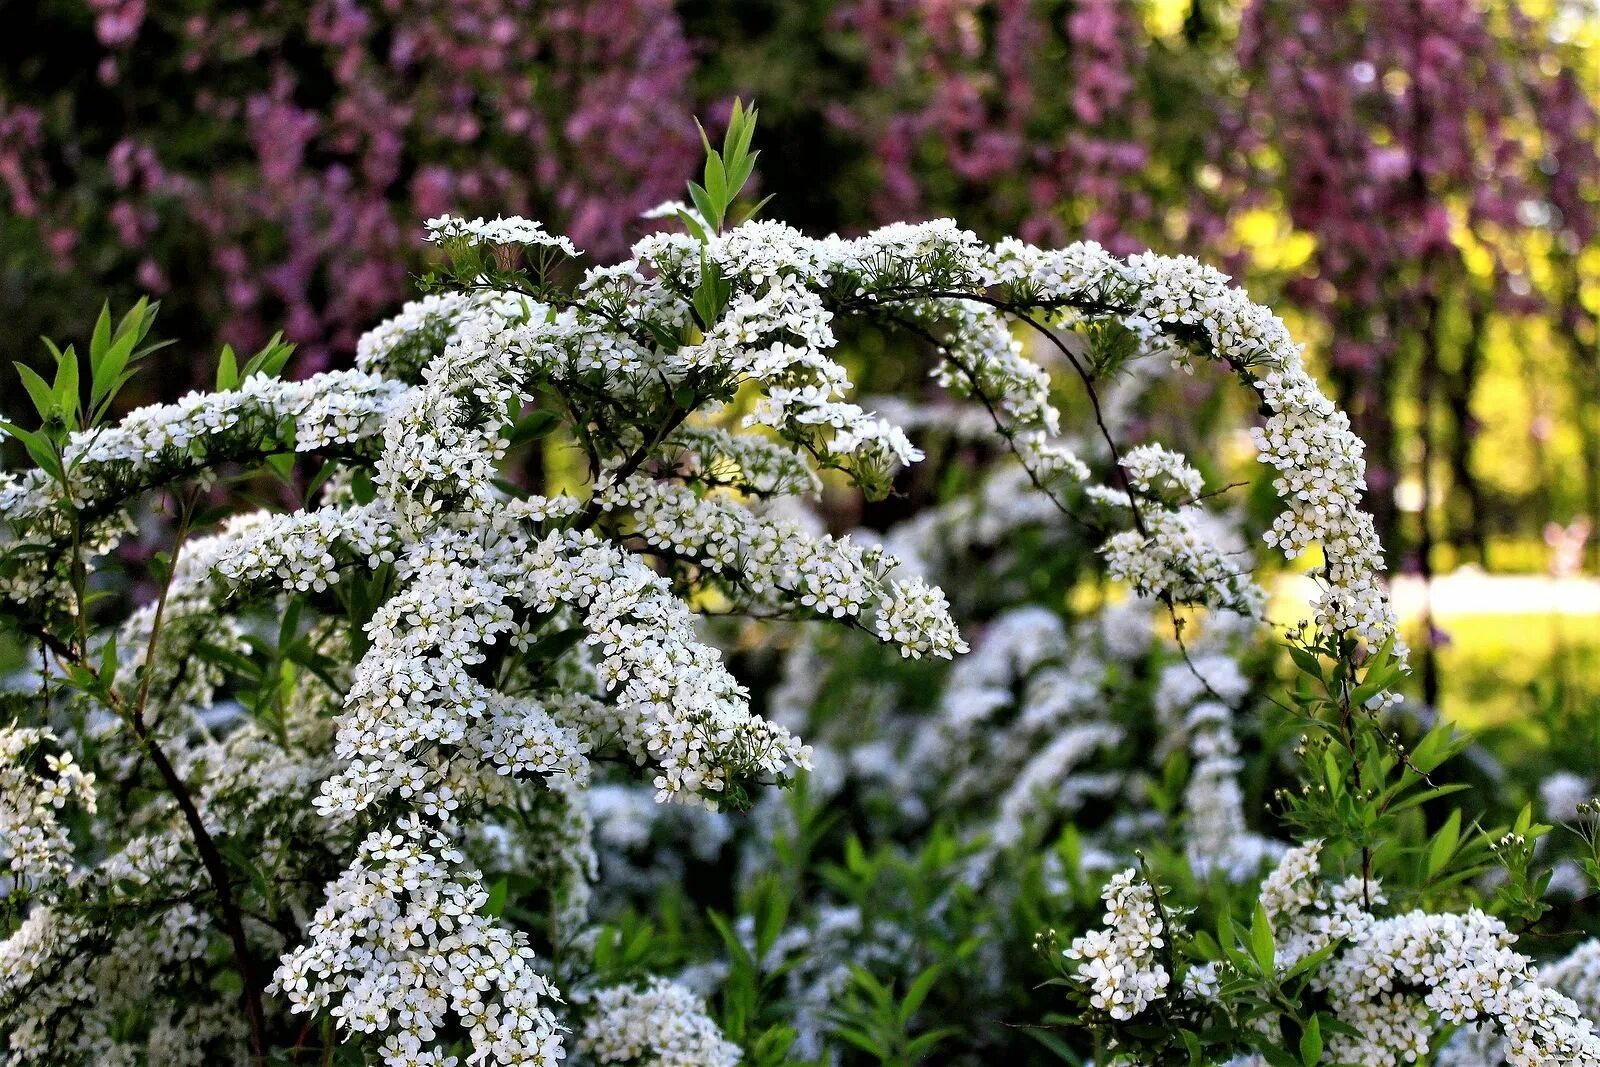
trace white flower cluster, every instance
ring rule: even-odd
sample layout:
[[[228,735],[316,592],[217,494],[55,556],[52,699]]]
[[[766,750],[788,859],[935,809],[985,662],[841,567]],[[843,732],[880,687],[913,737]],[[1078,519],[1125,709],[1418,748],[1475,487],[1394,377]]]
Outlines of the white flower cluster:
[[[1567,956],[1541,968],[1539,974],[1541,983],[1571,998],[1587,1019],[1600,1018],[1600,940],[1588,940],[1579,945]],[[1487,1022],[1481,1021],[1464,1026],[1440,1049],[1435,1061],[1438,1067],[1490,1067],[1508,1061],[1507,1043]]]
[[[676,431],[668,442],[667,467],[680,476],[710,488],[722,487],[758,497],[769,498],[814,494],[821,490],[821,481],[814,469],[790,448],[754,435],[731,433],[725,430],[702,426],[685,426]]]
[[[1327,1054],[1336,1061],[1370,1067],[1392,1067],[1424,1057],[1440,1025],[1485,1024],[1503,1036],[1505,1059],[1517,1067],[1555,1063],[1600,1064],[1600,1038],[1575,1003],[1537,975],[1530,961],[1512,948],[1515,939],[1502,921],[1473,908],[1463,913],[1430,914],[1419,910],[1380,919],[1367,910],[1358,878],[1335,887],[1324,886],[1318,874],[1319,841],[1291,850],[1262,886],[1262,900],[1279,943],[1278,966],[1284,968],[1336,941],[1347,945],[1316,973],[1313,984],[1328,992],[1339,1019],[1354,1029],[1331,1036]],[[1364,892],[1374,905],[1383,902],[1370,883]]]
[[[1266,538],[1292,558],[1317,543],[1326,557],[1316,619],[1325,634],[1360,636],[1376,646],[1395,634],[1396,620],[1378,584],[1384,562],[1371,519],[1359,506],[1365,483],[1361,441],[1350,431],[1348,419],[1320,390],[1304,368],[1300,350],[1280,320],[1228,283],[1228,277],[1190,258],[1145,254],[1119,261],[1091,242],[1046,252],[1010,239],[1000,242],[987,266],[986,280],[1034,306],[1067,305],[1087,317],[1115,317],[1134,320],[1252,378],[1270,415],[1264,428],[1252,432],[1262,459],[1280,472],[1273,485],[1287,506]],[[1184,539],[1176,530],[1161,532]]]
[[[1250,685],[1235,658],[1237,639],[1248,632],[1249,620],[1217,612],[1209,617],[1197,641],[1191,638],[1188,656],[1161,669],[1154,701],[1163,733],[1187,744],[1192,764],[1183,794],[1184,848],[1192,870],[1201,878],[1216,872],[1235,884],[1256,878],[1265,863],[1282,855],[1283,846],[1248,828],[1239,778],[1243,766],[1234,729],[1234,706],[1246,697]],[[1157,758],[1165,758],[1164,746],[1157,753]]]
[[[1307,956],[1334,943],[1351,938],[1370,920],[1362,904],[1380,905],[1386,901],[1376,881],[1363,886],[1358,878],[1335,885],[1325,885],[1320,875],[1321,840],[1313,840],[1288,850],[1262,883],[1260,900],[1273,926],[1278,968],[1289,968]]]
[[[625,1063],[643,1067],[737,1067],[744,1057],[739,1047],[725,1040],[713,1020],[705,1014],[705,1004],[689,988],[657,977],[641,988],[619,986],[602,989],[583,996],[581,1001],[593,1009],[577,1042],[577,1048],[601,1064]]]
[[[467,220],[449,215],[430,219],[425,224],[428,240],[433,244],[447,245],[453,239],[464,240],[468,245],[493,247],[512,246],[554,249],[574,258],[581,254],[568,238],[551,234],[538,222],[515,216]]]
[[[228,392],[192,392],[175,403],[139,408],[116,425],[76,432],[63,451],[64,465],[70,475],[71,503],[85,511],[116,502],[129,493],[215,463],[252,458],[260,453],[263,436],[281,448],[311,451],[368,438],[376,434],[391,401],[405,388],[399,383],[356,371],[336,371],[295,382],[253,375]],[[0,511],[10,523],[26,520],[58,504],[58,486],[42,472],[35,471],[0,484]]]
[[[410,383],[417,381],[423,369],[458,337],[458,327],[474,306],[473,298],[459,293],[429,294],[419,300],[407,302],[398,314],[368,331],[359,338],[356,353],[356,366],[360,371]]]
[[[1129,1020],[1145,1010],[1151,1003],[1164,997],[1171,977],[1156,955],[1164,945],[1164,927],[1151,886],[1140,879],[1132,868],[1115,875],[1105,886],[1102,897],[1108,907],[1104,917],[1107,929],[1094,930],[1074,940],[1062,953],[1068,959],[1084,961],[1075,968],[1075,976],[1089,987],[1089,1004],[1117,1020]]]
[[[825,617],[840,619],[868,616],[880,640],[897,645],[906,657],[931,654],[947,658],[968,648],[950,618],[943,594],[916,577],[898,579],[889,577],[899,563],[877,549],[859,547],[848,538],[811,537],[796,524],[757,516],[734,501],[637,476],[606,491],[601,499],[607,508],[630,512],[634,533],[654,548],[704,565],[730,579],[756,603],[779,607],[786,603],[799,605]]]
[[[203,960],[211,927],[206,914],[185,902],[163,912],[148,925],[120,932],[107,944],[99,943],[98,932],[83,918],[46,907],[33,908],[0,947],[0,1003],[16,1008],[4,1039],[7,1063],[56,1066],[65,1063],[120,1064],[147,1062],[180,1067],[200,1067],[219,1062],[240,1062],[248,1055],[240,1034],[236,1009],[223,1000],[179,1006],[163,983]],[[128,1018],[150,1015],[149,1035],[142,1041],[129,1032]]]
[[[1387,1066],[1424,1055],[1437,1021],[1459,1025],[1483,1020],[1498,1029],[1505,1039],[1507,1060],[1516,1067],[1553,1063],[1600,1065],[1600,1039],[1570,998],[1539,982],[1528,959],[1511,949],[1514,938],[1501,921],[1474,909],[1462,914],[1431,915],[1418,911],[1371,922],[1331,967],[1324,981],[1336,999],[1340,1017],[1359,1030],[1359,1038],[1340,1034],[1330,1042],[1329,1053],[1343,1062]]]
[[[0,869],[10,877],[13,892],[32,889],[67,876],[73,869],[72,843],[58,815],[71,803],[92,815],[96,806],[95,775],[78,767],[71,752],[45,752],[58,740],[50,730],[12,726],[0,729]]]
[[[467,1063],[548,1064],[562,1057],[560,1026],[550,1006],[558,999],[553,987],[533,966],[526,935],[504,928],[482,912],[489,896],[474,871],[464,868],[464,856],[442,835],[409,816],[388,829],[375,831],[362,843],[356,863],[334,884],[309,926],[310,942],[291,951],[278,968],[273,985],[296,1012],[331,1008],[332,1017],[345,1029],[360,1033],[387,1033],[381,1050],[390,1067],[446,1063],[428,1048],[451,1012],[467,1030],[473,1050]]]
[[[63,450],[68,492],[43,471],[34,470],[20,476],[0,474],[0,555],[14,556],[19,566],[0,579],[0,596],[22,603],[60,589],[50,570],[62,553],[49,549],[71,538],[63,504],[77,509],[81,518],[95,520],[84,539],[87,556],[104,555],[130,527],[119,511],[130,498],[156,486],[194,476],[204,477],[213,467],[230,462],[256,462],[273,452],[341,449],[377,436],[390,405],[404,392],[403,384],[357,371],[339,371],[291,383],[254,374],[229,392],[191,393],[175,403],[137,409],[118,424],[75,433]]]
[[[1369,528],[1336,512],[1359,493],[1359,450],[1346,450],[1338,415],[1315,393],[1279,323],[1189,261],[1115,260],[1091,245],[1049,254],[1011,242],[991,250],[949,221],[888,227],[860,239],[809,239],[784,226],[750,223],[707,241],[659,233],[544,306],[512,293],[477,293],[531,258],[578,250],[527,219],[430,220],[429,239],[470,267],[469,296],[427,297],[361,340],[358,369],[289,384],[253,377],[231,391],[146,410],[70,443],[67,501],[38,473],[0,481],[5,555],[58,542],[64,501],[98,522],[87,543],[110,545],[129,497],[156,486],[292,449],[376,460],[376,471],[339,474],[315,510],[243,517],[186,547],[166,602],[164,663],[142,662],[156,612],[144,609],[125,624],[122,664],[159,683],[160,723],[210,825],[251,824],[254,841],[280,854],[314,837],[310,825],[271,814],[316,791],[325,900],[277,970],[274,987],[297,1012],[328,1011],[343,1032],[371,1035],[389,1066],[453,1063],[445,1048],[465,1032],[469,1063],[551,1063],[563,1056],[559,995],[523,936],[490,916],[479,860],[502,848],[561,885],[562,924],[577,923],[593,865],[583,791],[600,759],[643,768],[657,800],[714,805],[808,765],[811,752],[785,729],[751,714],[750,696],[699,632],[696,609],[844,619],[913,659],[966,651],[942,591],[865,537],[830,537],[778,516],[783,498],[816,492],[831,469],[878,493],[922,454],[898,423],[852,401],[850,376],[833,354],[839,320],[857,315],[906,329],[939,348],[938,381],[984,404],[1023,464],[994,494],[1028,479],[1053,491],[1088,480],[1089,470],[1062,440],[1048,373],[1024,357],[1005,311],[1046,311],[1050,330],[1104,316],[1174,333],[1238,368],[1270,370],[1263,394],[1278,415],[1262,439],[1291,507],[1278,537],[1295,549],[1316,540],[1328,555],[1325,625],[1377,639],[1385,622]],[[1019,843],[1033,820],[1130,787],[1126,768],[1088,775],[1081,765],[1126,737],[1105,712],[1107,661],[1077,650],[1057,617],[1001,619],[985,674],[952,689],[932,738],[958,754],[912,744],[913,766],[940,766],[946,797],[998,808],[999,845]],[[1130,486],[1152,500],[1150,536],[1121,534],[1106,546],[1112,572],[1148,594],[1250,608],[1253,586],[1229,566],[1197,504],[1200,479],[1178,456],[1148,445],[1123,458]],[[225,675],[218,663],[259,649],[233,612],[249,597],[283,593],[309,604],[371,596],[364,634],[324,617],[304,636],[335,672],[270,732],[236,720],[214,741],[204,725],[237,712],[212,706]],[[578,1050],[603,1062],[730,1064],[739,1058],[689,992],[659,982],[595,992]],[[1098,1008],[1125,1019],[1166,994],[1161,922],[1151,887],[1122,875],[1107,891],[1109,930],[1073,943]],[[1228,832],[1236,751],[1224,715],[1189,703],[1189,741],[1201,763],[1191,817],[1206,804]],[[506,479],[520,441],[561,426],[587,476],[551,478],[573,495],[526,496]],[[171,811],[161,809],[104,868],[196,876]],[[14,758],[2,773],[38,806],[89,783],[59,760],[39,775]],[[6,941],[6,958],[25,962],[95,932],[41,919]],[[60,585],[45,562],[8,570],[2,595],[29,600]],[[959,522],[971,543],[1033,511],[1005,501]],[[26,869],[59,873],[64,842],[49,835],[27,844]],[[209,928],[171,948],[196,974],[221,943]],[[99,985],[49,986],[52,1012],[93,1000]],[[151,1023],[150,1048],[177,1047],[181,1018]],[[251,928],[256,950],[277,954],[287,933]],[[47,810],[15,820],[48,829]],[[1002,787],[977,762],[1005,767]],[[313,911],[296,897],[284,915]]]
[[[397,494],[459,500],[458,489],[429,488],[441,478],[464,477],[466,494],[487,481],[494,451],[490,436],[468,445],[463,418],[518,395],[515,381],[531,365],[620,373],[622,392],[638,391],[641,377],[655,376],[667,387],[753,379],[764,389],[749,420],[774,427],[828,466],[844,466],[871,483],[919,455],[900,429],[843,400],[849,377],[829,355],[835,314],[858,313],[906,323],[937,340],[946,360],[936,375],[949,386],[983,397],[1035,478],[1047,484],[1063,473],[1080,482],[1088,471],[1053,440],[1058,422],[1043,369],[1023,358],[1002,312],[979,301],[995,290],[1006,307],[1067,312],[1087,321],[1116,320],[1154,337],[1165,335],[1254,377],[1273,416],[1258,436],[1264,459],[1279,468],[1278,489],[1290,506],[1270,537],[1292,555],[1317,542],[1327,557],[1319,618],[1328,633],[1353,633],[1377,642],[1391,635],[1394,621],[1376,584],[1382,555],[1358,504],[1364,486],[1359,442],[1304,370],[1298,349],[1278,319],[1227,284],[1226,277],[1189,259],[1146,255],[1120,261],[1090,242],[1048,252],[1010,239],[990,249],[946,219],[931,223],[890,226],[860,239],[811,239],[777,223],[750,223],[710,240],[704,258],[733,289],[719,315],[694,343],[671,348],[641,346],[623,320],[583,311],[546,317],[486,342],[463,339],[456,357],[446,356],[432,380],[439,399],[418,404],[411,426],[422,439],[386,481]],[[1121,573],[1147,593],[1246,608],[1251,597],[1236,569],[1205,547],[1196,521],[1159,509],[1138,542],[1126,537],[1106,547]],[[702,245],[684,234],[657,234],[640,241],[630,262],[594,273],[584,287],[600,309],[608,292],[624,294],[638,316],[682,300],[702,282]],[[1198,480],[1173,454],[1153,447],[1130,452],[1132,482],[1196,495]],[[474,232],[491,224],[433,221],[434,232]],[[1141,555],[1172,561],[1173,568],[1133,567]],[[1220,582],[1223,592],[1197,597]]]
[[[1113,535],[1101,547],[1110,577],[1127,583],[1140,596],[1206,606],[1243,615],[1257,615],[1266,598],[1250,574],[1228,558],[1208,532],[1211,517],[1201,509],[1193,506],[1174,510],[1165,508],[1145,509],[1142,514],[1145,531],[1127,530]]]
[[[1203,491],[1203,479],[1199,472],[1193,468],[1181,454],[1172,451],[1159,444],[1143,444],[1130,449],[1121,457],[1120,463],[1131,487],[1137,493],[1159,497],[1174,496],[1179,503],[1189,503]]]

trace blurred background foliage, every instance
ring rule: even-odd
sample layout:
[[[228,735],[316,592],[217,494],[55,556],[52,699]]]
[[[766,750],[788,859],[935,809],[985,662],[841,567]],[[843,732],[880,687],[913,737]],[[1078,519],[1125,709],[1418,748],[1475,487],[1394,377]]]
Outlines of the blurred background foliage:
[[[762,104],[760,183],[774,198],[768,214],[813,231],[855,232],[889,219],[950,215],[983,234],[1057,243],[1089,237],[1123,253],[1147,247],[1215,260],[1285,315],[1369,444],[1372,497],[1420,647],[1438,650],[1421,676],[1425,696],[1466,720],[1497,720],[1574,700],[1568,678],[1592,676],[1600,654],[1593,523],[1600,504],[1600,21],[1593,0],[325,0],[229,3],[194,0],[30,0],[6,6],[8,32],[0,40],[0,340],[9,358],[34,359],[38,337],[91,321],[102,300],[153,294],[195,369],[137,379],[130,400],[164,399],[206,380],[221,342],[252,350],[280,327],[299,347],[300,373],[348,362],[358,335],[409,296],[423,259],[420,220],[443,212],[538,216],[604,262],[644,231],[638,213],[679,193],[698,153],[693,116],[723,117],[736,93]],[[1216,456],[1239,451],[1206,385],[1174,383],[1146,427]],[[860,338],[859,374],[869,391],[915,393],[921,371]],[[1498,585],[1477,570],[1564,583]],[[839,518],[881,524],[895,516],[893,500],[880,513]],[[18,414],[9,385],[0,408]]]

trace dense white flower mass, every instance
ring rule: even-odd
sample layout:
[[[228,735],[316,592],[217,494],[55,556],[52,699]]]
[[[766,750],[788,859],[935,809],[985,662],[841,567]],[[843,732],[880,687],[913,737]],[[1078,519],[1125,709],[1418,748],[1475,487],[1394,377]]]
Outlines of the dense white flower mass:
[[[624,986],[602,989],[584,997],[595,1009],[575,1044],[601,1064],[627,1063],[645,1067],[736,1067],[742,1061],[742,1050],[726,1040],[706,1013],[700,998],[681,985],[657,978],[641,989]]]
[[[95,775],[77,767],[71,752],[48,752],[46,746],[59,740],[46,729],[10,727],[0,730],[0,868],[16,889],[27,890],[65,876],[72,868],[72,847],[59,815],[70,802],[92,814],[96,805]]]
[[[592,941],[589,882],[633,826],[654,829],[637,800],[737,811],[813,764],[813,751],[735,675],[703,617],[829,621],[867,634],[910,671],[969,651],[944,590],[924,572],[1039,523],[1092,513],[1090,561],[1137,599],[1079,623],[1038,607],[994,614],[979,653],[954,670],[924,729],[904,745],[829,752],[855,777],[889,784],[921,819],[982,806],[984,833],[956,835],[972,887],[1005,881],[1004,857],[1101,798],[1139,798],[1095,832],[1101,866],[1125,863],[1127,839],[1165,817],[1148,802],[1159,759],[1182,755],[1194,766],[1173,806],[1198,876],[1248,883],[1281,847],[1246,828],[1234,707],[1248,692],[1231,644],[1264,600],[1194,466],[1161,445],[1063,437],[1050,372],[1027,356],[1023,337],[1054,348],[1100,404],[1084,360],[1105,333],[1187,361],[1205,357],[1250,379],[1271,415],[1254,438],[1286,508],[1266,538],[1290,557],[1321,548],[1320,632],[1377,646],[1394,636],[1372,524],[1360,511],[1361,445],[1308,375],[1282,323],[1195,261],[980,241],[947,219],[817,240],[773,222],[643,238],[628,259],[555,287],[547,265],[578,250],[528,219],[429,220],[452,291],[429,294],[360,340],[357,369],[286,383],[261,375],[66,438],[61,474],[0,475],[0,595],[31,627],[85,619],[87,563],[127,532],[133,499],[151,490],[313,452],[328,468],[293,488],[300,510],[243,514],[181,543],[157,600],[127,616],[114,640],[81,632],[48,647],[44,701],[101,702],[68,733],[21,726],[0,735],[0,857],[15,888],[72,881],[96,906],[71,912],[66,894],[40,899],[8,934],[0,996],[24,1002],[10,1046],[21,1062],[50,1062],[53,1026],[78,1058],[103,1057],[128,1017],[129,974],[157,988],[200,988],[219,959],[260,974],[277,1020],[364,1044],[387,1064],[555,1064],[570,1050],[594,1062],[683,1067],[741,1062],[695,992],[661,979],[591,981],[575,960]],[[1588,1056],[1588,1033],[1512,952],[1505,928],[1481,915],[1375,918],[1343,891],[1295,896],[1316,865],[1296,850],[1263,890],[1289,958],[1342,937],[1352,943],[1322,981],[1374,1048],[1409,1050],[1434,1021],[1497,1020],[1515,1060],[1549,1048]],[[846,482],[879,499],[925,454],[893,406],[860,403],[839,343],[852,319],[931,349],[933,381],[986,418],[1013,458],[974,495],[885,537],[826,532],[800,518],[796,500]],[[1107,929],[1076,938],[1066,952],[1094,1010],[1125,1021],[1178,994],[1157,888],[1127,871],[1105,887]],[[122,847],[80,856],[58,813],[70,804],[94,815],[94,776],[53,747],[58,737],[91,743],[129,793],[160,780],[160,799],[112,834]],[[246,1027],[197,1007],[193,1016],[136,1017],[145,1063],[237,1056]],[[152,954],[102,916],[131,906],[131,886],[171,935]],[[505,911],[512,883],[550,906],[545,942]],[[1209,608],[1194,646],[1152,638],[1181,605]],[[1111,699],[1140,702],[1134,731],[1107,710]],[[839,991],[850,971],[828,965],[814,984]],[[78,697],[52,696],[50,670],[72,677]],[[1491,992],[1435,972],[1473,967]],[[267,911],[236,907],[234,891],[270,900]],[[1346,1059],[1392,1063],[1352,1043]],[[106,952],[137,957],[118,975]],[[1158,732],[1152,753],[1123,751]]]

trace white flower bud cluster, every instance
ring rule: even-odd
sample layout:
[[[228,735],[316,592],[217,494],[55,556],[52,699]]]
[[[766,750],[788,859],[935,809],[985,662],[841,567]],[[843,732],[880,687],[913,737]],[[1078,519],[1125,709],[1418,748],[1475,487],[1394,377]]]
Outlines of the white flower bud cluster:
[[[72,843],[58,815],[71,803],[91,815],[96,809],[95,775],[77,765],[71,752],[45,752],[59,740],[47,729],[10,726],[0,729],[0,868],[11,880],[11,892],[31,890],[66,877],[74,868]]]
[[[1139,879],[1135,870],[1128,869],[1112,877],[1101,895],[1107,906],[1104,920],[1108,928],[1095,930],[1075,939],[1062,953],[1068,959],[1084,961],[1075,968],[1075,977],[1089,987],[1089,1005],[1116,1020],[1129,1020],[1145,1010],[1154,1001],[1164,998],[1171,976],[1157,958],[1157,950],[1163,948],[1165,928],[1149,884]]]
[[[579,1050],[601,1064],[625,1063],[643,1067],[737,1067],[744,1057],[739,1047],[725,1040],[713,1020],[706,1015],[703,1001],[683,985],[656,977],[641,988],[620,985],[585,994],[580,1002],[593,1008],[576,1043]]]

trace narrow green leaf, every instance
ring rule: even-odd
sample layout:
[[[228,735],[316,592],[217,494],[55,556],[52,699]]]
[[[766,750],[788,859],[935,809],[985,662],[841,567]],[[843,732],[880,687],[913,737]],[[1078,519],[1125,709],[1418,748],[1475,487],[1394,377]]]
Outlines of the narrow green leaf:
[[[59,359],[53,389],[59,415],[69,430],[77,428],[80,403],[78,359],[74,348],[70,345]]]
[[[0,419],[0,429],[12,435],[22,442],[29,455],[38,466],[58,482],[64,481],[64,471],[48,439],[41,434],[24,430],[15,424]]]
[[[231,345],[225,344],[220,353],[216,379],[216,389],[220,392],[230,391],[236,388],[240,381],[238,364],[236,355]]]
[[[104,302],[92,333],[90,346],[91,370],[97,376],[100,364],[112,341],[111,319],[109,302]]]
[[[1460,839],[1461,823],[1461,812],[1459,808],[1453,810],[1445,823],[1434,836],[1430,844],[1427,861],[1426,874],[1429,880],[1441,873],[1455,852]]]
[[[934,964],[922,971],[909,987],[899,1007],[899,1018],[902,1025],[907,1024],[920,1008],[937,983],[943,972],[942,965]]]
[[[1316,1067],[1320,1062],[1323,1050],[1323,1042],[1319,1020],[1317,1016],[1313,1015],[1306,1025],[1302,1033],[1299,1044],[1301,1060],[1305,1067]]]
[[[1275,946],[1271,922],[1262,903],[1258,899],[1255,910],[1250,931],[1251,952],[1262,973],[1270,975],[1274,972],[1275,956]]]

